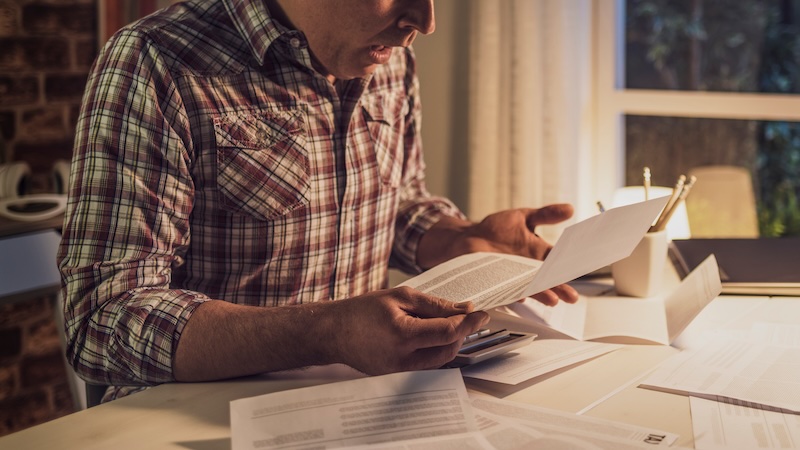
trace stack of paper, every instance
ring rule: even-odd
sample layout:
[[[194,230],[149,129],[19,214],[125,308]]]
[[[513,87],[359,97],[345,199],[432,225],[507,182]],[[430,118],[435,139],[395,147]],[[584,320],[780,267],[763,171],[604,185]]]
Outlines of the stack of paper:
[[[439,449],[443,448],[507,450],[525,448],[572,449],[637,449],[671,445],[679,436],[666,432],[549,410],[491,398],[478,394],[470,399],[458,369],[399,373],[286,391],[233,401],[230,405],[233,450],[259,448],[279,449],[302,448]]]

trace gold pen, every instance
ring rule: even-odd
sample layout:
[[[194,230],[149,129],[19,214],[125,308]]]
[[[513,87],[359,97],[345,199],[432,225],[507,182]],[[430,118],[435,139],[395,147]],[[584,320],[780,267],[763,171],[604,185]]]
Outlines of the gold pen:
[[[653,227],[651,227],[651,231],[660,231],[666,228],[668,222],[676,210],[679,204],[685,200],[696,181],[697,180],[696,176],[691,176],[688,181],[684,184],[678,197],[671,207],[657,224]]]
[[[679,177],[671,193],[670,197],[658,217],[653,228],[658,228],[664,218],[666,214],[672,207],[672,206],[677,200],[682,191],[682,189],[686,180],[686,176],[682,174]]]

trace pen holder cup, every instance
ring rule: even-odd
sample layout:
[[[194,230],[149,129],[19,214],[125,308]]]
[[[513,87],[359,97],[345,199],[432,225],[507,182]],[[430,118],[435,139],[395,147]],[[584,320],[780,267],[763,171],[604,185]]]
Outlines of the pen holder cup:
[[[612,275],[617,293],[621,295],[636,297],[649,297],[655,295],[659,290],[661,286],[667,259],[668,241],[666,231],[657,231],[647,233],[629,256],[612,264]]]

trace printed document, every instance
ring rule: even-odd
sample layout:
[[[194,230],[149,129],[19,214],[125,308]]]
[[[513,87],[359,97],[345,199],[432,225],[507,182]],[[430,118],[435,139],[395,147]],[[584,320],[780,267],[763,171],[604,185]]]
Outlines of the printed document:
[[[474,253],[461,256],[439,265],[401,284],[455,302],[472,301],[476,310],[484,310],[511,303],[567,282],[608,265],[630,255],[666,203],[667,196],[655,199],[612,209],[567,227],[558,240],[544,262],[528,258],[498,253]]]
[[[696,450],[725,450],[733,448],[752,449],[781,449],[800,448],[800,414],[788,414],[772,410],[767,407],[746,402],[727,400],[714,401],[695,397],[690,397],[692,423],[694,434],[694,445]]]
[[[621,347],[621,345],[590,342],[581,342],[573,340],[548,339],[535,341],[526,346],[483,362],[462,368],[463,376],[511,385],[515,385],[533,378],[613,351]]]
[[[379,443],[417,438],[460,434],[478,431],[462,377],[457,369],[435,370],[399,373],[377,377],[371,377],[274,393],[232,401],[230,405],[232,450],[260,448],[282,449],[307,448],[331,448]]]
[[[458,368],[389,374],[286,391],[232,401],[230,405],[232,444],[233,450],[260,448],[279,449],[315,448],[392,449],[437,450],[443,448],[505,450],[524,448],[619,450],[669,446],[678,436],[662,431],[536,407],[487,397],[483,394],[468,395]]]
[[[708,304],[720,294],[721,286],[716,261],[712,255],[701,264],[672,291],[663,296],[647,298],[637,298],[614,296],[581,297],[575,304],[560,302],[551,308],[536,301],[528,301],[507,306],[492,314],[502,322],[505,314],[522,325],[514,325],[515,329],[538,333],[540,337],[553,335],[552,330],[562,336],[584,341],[591,340],[620,343],[652,343],[669,345]]]
[[[669,447],[679,436],[673,433],[584,416],[581,416],[509,401],[498,400],[483,396],[471,396],[471,401],[481,432],[486,436],[487,440],[498,448],[522,448],[615,449]],[[504,446],[510,439],[514,439],[516,446]],[[526,435],[529,442],[520,442]]]
[[[707,398],[723,397],[782,409],[800,414],[800,348],[718,337],[708,341],[704,346],[691,350],[686,350],[665,361],[642,382],[640,386],[657,390],[687,394]]]

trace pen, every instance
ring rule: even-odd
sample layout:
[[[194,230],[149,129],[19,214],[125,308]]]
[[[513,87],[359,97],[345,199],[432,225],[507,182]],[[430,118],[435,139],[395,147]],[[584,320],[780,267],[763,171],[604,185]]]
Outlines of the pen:
[[[651,227],[651,231],[660,231],[665,229],[667,223],[676,210],[678,205],[685,200],[697,179],[696,176],[691,176],[688,181],[684,184],[678,197],[676,200],[661,218],[655,226]]]
[[[643,170],[644,170],[643,176],[644,178],[644,197],[645,201],[649,200],[649,190],[651,182],[651,175],[649,167],[645,166]]]
[[[601,201],[598,201],[596,202],[599,212],[604,214],[605,210],[604,206]]]
[[[671,209],[673,204],[675,203],[682,191],[684,184],[686,180],[686,176],[682,174],[679,177],[666,204],[659,215],[656,221],[654,226],[657,227],[660,225],[667,211]]]

